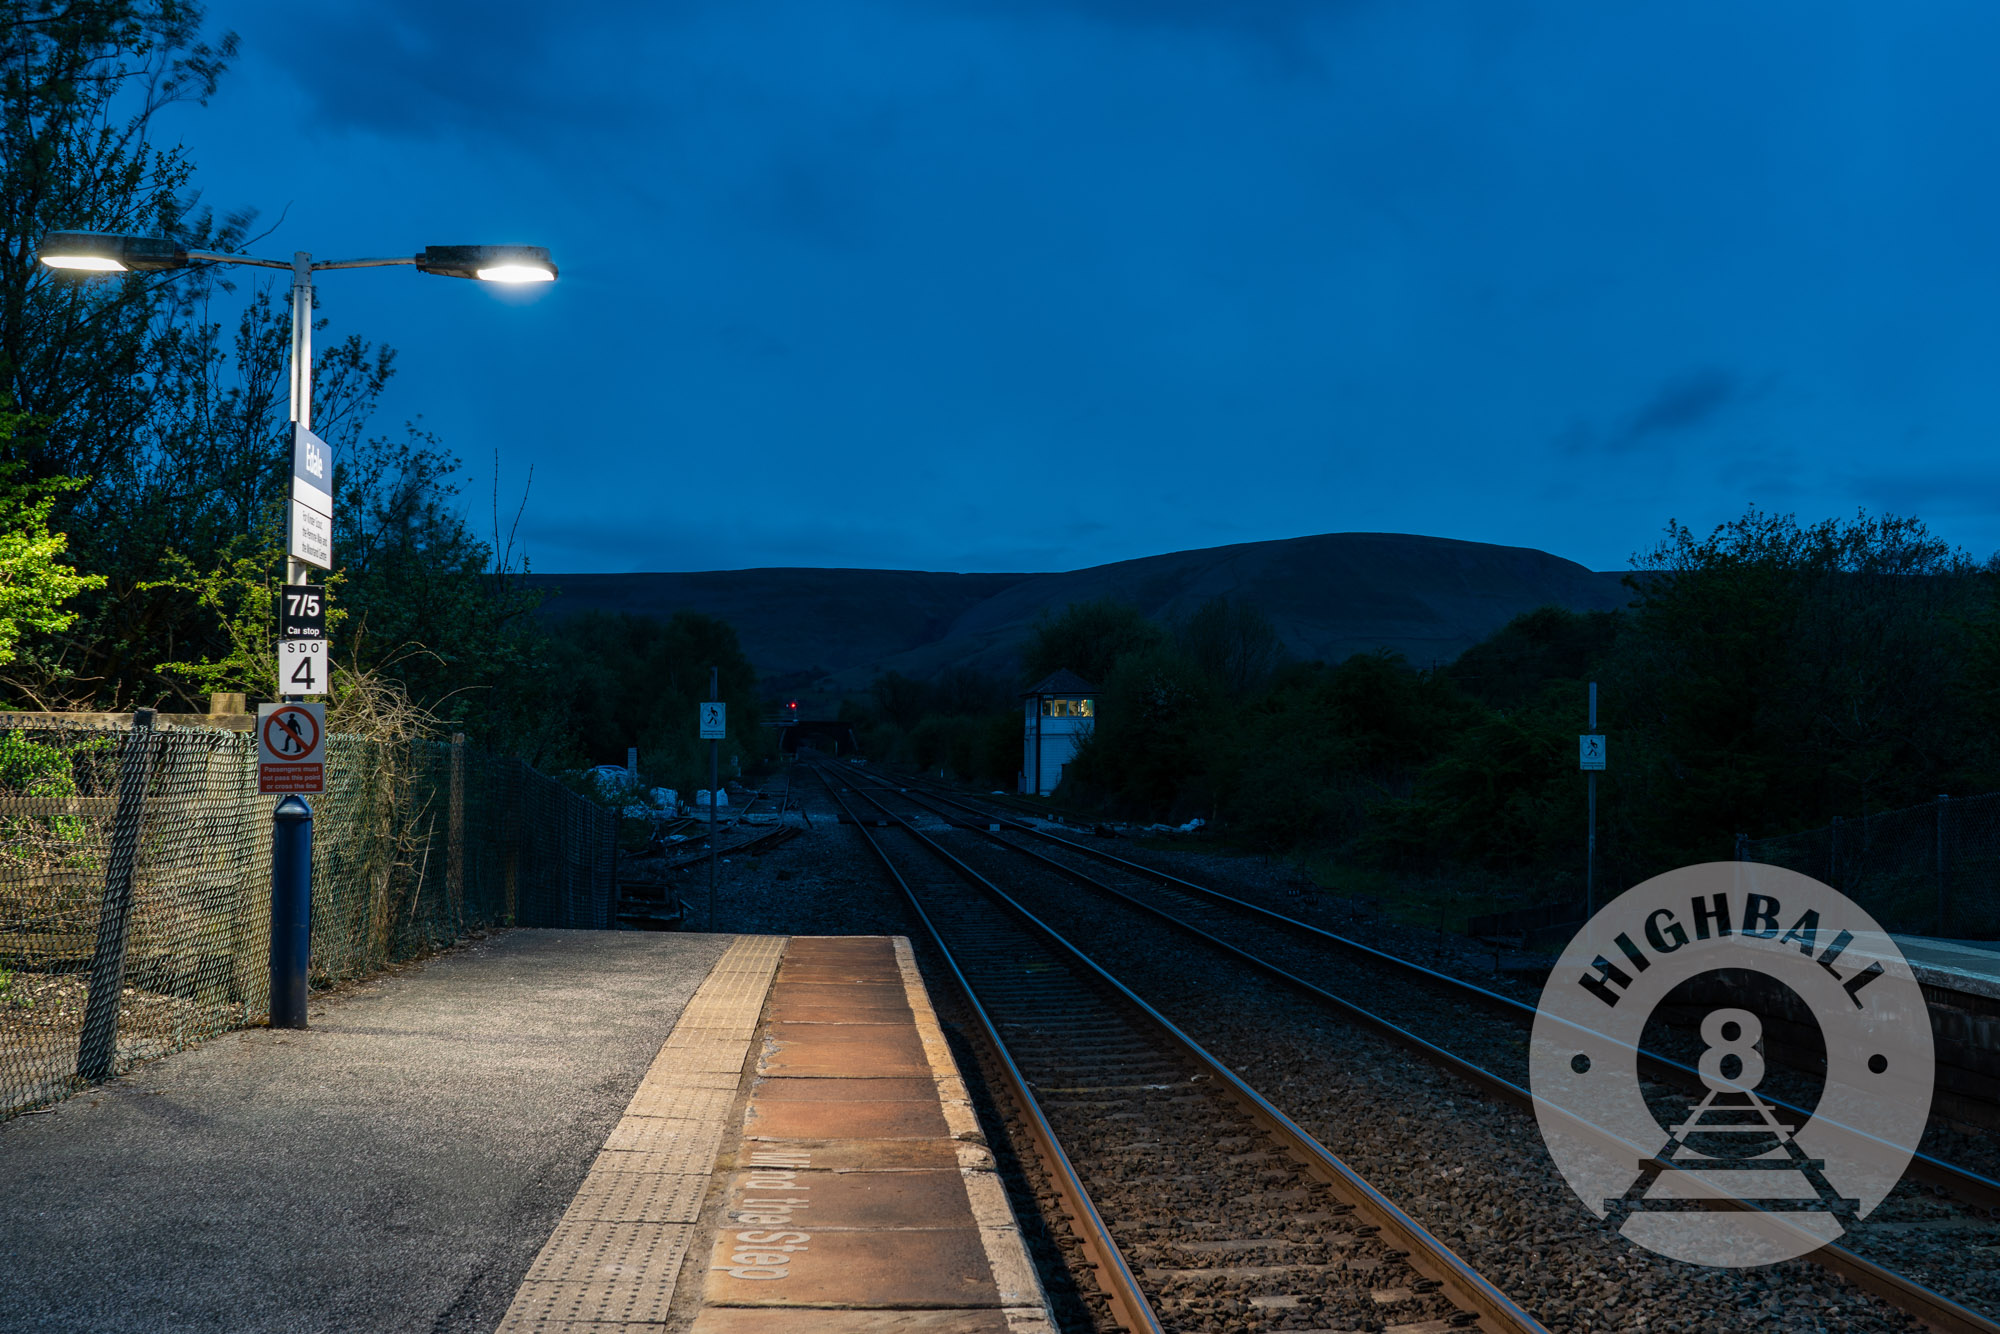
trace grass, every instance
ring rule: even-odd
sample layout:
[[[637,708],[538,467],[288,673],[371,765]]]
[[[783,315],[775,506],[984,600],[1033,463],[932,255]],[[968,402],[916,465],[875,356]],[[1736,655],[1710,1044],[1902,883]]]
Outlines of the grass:
[[[1522,907],[1554,897],[1552,893],[1466,875],[1408,875],[1342,862],[1326,852],[1301,850],[1286,857],[1290,865],[1329,894],[1363,899],[1390,920],[1406,926],[1466,934],[1473,916]]]

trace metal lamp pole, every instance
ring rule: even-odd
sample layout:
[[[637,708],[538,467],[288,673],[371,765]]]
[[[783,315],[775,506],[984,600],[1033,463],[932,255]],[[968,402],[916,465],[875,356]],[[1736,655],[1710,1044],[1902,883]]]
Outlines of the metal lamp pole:
[[[295,252],[292,263],[291,334],[288,363],[290,419],[302,429],[310,430],[312,423],[312,322],[315,295],[309,252]],[[308,567],[288,550],[286,584],[304,584]]]

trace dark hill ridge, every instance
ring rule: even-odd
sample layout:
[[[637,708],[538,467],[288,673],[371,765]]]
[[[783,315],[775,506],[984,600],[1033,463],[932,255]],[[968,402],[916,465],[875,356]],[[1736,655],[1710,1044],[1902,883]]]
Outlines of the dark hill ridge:
[[[793,568],[684,573],[536,575],[532,583],[561,590],[543,606],[550,618],[595,609],[666,617],[679,609],[707,612],[732,622],[758,672],[768,677],[829,676],[837,687],[856,687],[887,669],[926,678],[956,664],[1010,674],[1018,668],[1017,648],[1038,613],[1106,595],[1134,604],[1155,620],[1172,619],[1217,594],[1254,602],[1270,617],[1292,654],[1331,661],[1383,647],[1401,653],[1418,666],[1447,662],[1521,612],[1551,604],[1581,611],[1621,607],[1630,598],[1616,574],[1599,573],[1542,551],[1412,535],[1349,533],[1250,543],[1154,556],[1062,573],[1008,574]]]

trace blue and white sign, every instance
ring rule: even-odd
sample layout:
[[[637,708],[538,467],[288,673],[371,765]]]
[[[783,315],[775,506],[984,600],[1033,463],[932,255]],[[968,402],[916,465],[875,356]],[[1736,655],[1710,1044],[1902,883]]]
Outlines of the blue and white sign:
[[[1606,768],[1605,755],[1605,736],[1601,734],[1580,734],[1579,739],[1579,749],[1580,769],[1586,771],[1601,771]]]
[[[720,740],[726,738],[726,704],[722,702],[703,702],[700,706],[700,739]]]
[[[292,474],[291,499],[330,519],[333,514],[333,478],[334,452],[332,447],[308,429],[293,423]]]
[[[309,566],[331,570],[334,454],[333,448],[313,432],[293,422],[292,468],[288,554]]]

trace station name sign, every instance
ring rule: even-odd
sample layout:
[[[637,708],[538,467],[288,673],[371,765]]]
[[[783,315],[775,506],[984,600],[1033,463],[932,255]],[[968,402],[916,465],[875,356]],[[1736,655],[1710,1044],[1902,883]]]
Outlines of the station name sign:
[[[334,452],[332,446],[303,426],[293,423],[289,538],[288,551],[292,557],[319,569],[332,569],[332,551]]]

